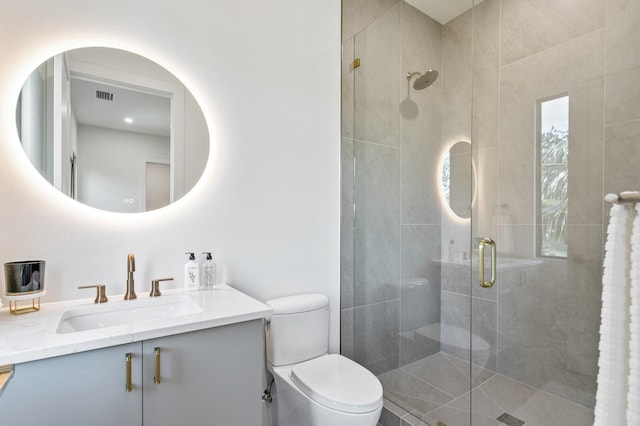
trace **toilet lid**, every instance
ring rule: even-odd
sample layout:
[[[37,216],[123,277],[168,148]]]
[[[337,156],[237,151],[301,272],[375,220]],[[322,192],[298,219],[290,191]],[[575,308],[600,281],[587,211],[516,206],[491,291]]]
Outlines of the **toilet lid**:
[[[382,406],[382,399],[383,391],[379,380],[369,371],[353,361],[337,354],[323,356],[298,364],[292,368],[291,378],[295,385],[310,398],[322,405],[335,410],[352,413],[364,413],[374,411]]]

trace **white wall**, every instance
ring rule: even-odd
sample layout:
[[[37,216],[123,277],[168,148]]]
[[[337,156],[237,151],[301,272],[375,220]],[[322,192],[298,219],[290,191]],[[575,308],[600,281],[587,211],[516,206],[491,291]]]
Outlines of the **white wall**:
[[[124,293],[126,253],[136,253],[136,282],[140,294],[148,289],[151,278],[173,276],[180,280],[185,251],[213,251],[223,280],[261,300],[297,292],[322,291],[330,295],[332,312],[331,349],[338,350],[339,294],[339,129],[340,0],[286,0],[238,2],[181,1],[133,2],[129,0],[3,0],[0,16],[0,49],[3,63],[0,69],[0,176],[0,262],[39,258],[47,260],[45,301],[93,296],[76,289],[78,285],[104,282],[110,295]],[[32,70],[45,59],[60,51],[88,45],[103,45],[128,49],[146,56],[172,71],[193,91],[208,121],[213,142],[209,162],[202,179],[190,193],[164,210],[136,214],[120,214],[99,211],[79,204],[56,191],[38,174],[22,152],[15,127],[15,103],[21,85]]]

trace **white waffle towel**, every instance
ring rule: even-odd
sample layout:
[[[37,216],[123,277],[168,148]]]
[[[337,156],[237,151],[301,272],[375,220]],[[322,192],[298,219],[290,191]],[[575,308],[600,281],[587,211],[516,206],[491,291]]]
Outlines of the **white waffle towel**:
[[[599,352],[596,401],[594,426],[626,425],[629,363],[629,314],[630,260],[631,210],[621,205],[616,204],[611,208],[605,248]],[[633,425],[638,423],[628,423]]]

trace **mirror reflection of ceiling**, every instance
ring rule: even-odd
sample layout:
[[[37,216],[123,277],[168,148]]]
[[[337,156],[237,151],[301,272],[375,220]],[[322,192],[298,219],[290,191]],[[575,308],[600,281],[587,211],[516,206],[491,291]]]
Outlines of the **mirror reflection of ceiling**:
[[[174,75],[156,63],[134,53],[112,48],[89,47],[66,51],[46,60],[28,77],[20,93],[16,109],[16,125],[24,151],[38,172],[54,187],[68,196],[92,207],[113,212],[143,212],[163,207],[181,198],[196,184],[205,169],[210,147],[208,127],[201,109],[192,94]],[[161,179],[148,174],[151,166],[164,168]]]
[[[410,4],[435,20],[444,25],[444,24],[468,10],[472,7],[472,3],[477,4],[481,3],[484,0],[405,0]]]
[[[170,97],[106,84],[71,76],[71,101],[77,123],[82,125],[95,126],[166,137],[170,136]],[[106,94],[112,94],[111,100],[107,101],[96,96],[97,91]],[[126,117],[122,114],[126,110]],[[129,122],[123,118],[130,118]]]

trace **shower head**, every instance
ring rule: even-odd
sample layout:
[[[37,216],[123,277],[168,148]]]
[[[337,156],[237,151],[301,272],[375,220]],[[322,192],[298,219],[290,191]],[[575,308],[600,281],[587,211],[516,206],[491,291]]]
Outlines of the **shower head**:
[[[422,90],[428,87],[435,82],[438,76],[438,70],[429,70],[423,73],[417,72],[407,73],[407,80],[411,80],[412,77],[417,75],[419,77],[415,81],[413,85],[414,89],[418,90]]]

